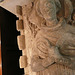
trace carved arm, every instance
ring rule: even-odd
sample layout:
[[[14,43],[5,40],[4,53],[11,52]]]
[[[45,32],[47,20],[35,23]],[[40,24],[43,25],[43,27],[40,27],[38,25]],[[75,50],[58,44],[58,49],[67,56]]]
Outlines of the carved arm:
[[[34,55],[31,60],[31,67],[32,71],[36,72],[41,71],[56,63],[59,64],[66,66],[70,68],[75,69],[74,67],[75,63],[75,61],[74,63],[75,59],[69,58],[71,57],[67,58],[65,57],[60,54],[58,48],[53,46],[50,50],[49,48],[49,56],[46,58],[42,58],[39,56]]]

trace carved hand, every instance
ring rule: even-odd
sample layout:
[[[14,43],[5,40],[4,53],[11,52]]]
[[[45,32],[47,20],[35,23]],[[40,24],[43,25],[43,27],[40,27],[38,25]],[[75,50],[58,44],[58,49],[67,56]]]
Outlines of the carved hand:
[[[48,50],[49,52],[49,57],[51,58],[55,58],[53,59],[57,60],[62,58],[62,56],[59,51],[58,48],[58,47],[53,46]]]
[[[39,71],[44,70],[45,69],[43,65],[42,66],[42,61],[38,56],[34,55],[31,60],[31,67],[32,71],[36,72]]]
[[[60,64],[68,67],[72,69],[75,69],[75,58],[67,57],[61,55],[58,49],[58,47],[52,47],[49,51],[49,56],[52,58],[54,58],[54,61],[58,64]]]

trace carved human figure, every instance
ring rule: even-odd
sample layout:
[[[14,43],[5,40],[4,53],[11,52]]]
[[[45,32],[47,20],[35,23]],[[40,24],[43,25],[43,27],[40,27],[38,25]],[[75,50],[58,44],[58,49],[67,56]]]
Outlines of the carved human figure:
[[[29,22],[29,26],[33,37],[32,43],[34,44],[32,50],[33,48],[33,53],[31,61],[31,67],[32,71],[37,72],[43,71],[44,70],[55,64],[58,64],[63,65],[69,68],[74,69],[75,69],[75,28],[72,26],[66,23],[72,18],[70,18],[73,10],[73,8],[70,0],[64,0],[67,5],[68,9],[65,11],[63,12],[65,13],[63,17],[63,13],[62,16],[59,16],[58,12],[59,13],[61,9],[61,5],[60,0],[34,0],[30,6],[28,8],[27,6],[25,7],[29,10],[25,12],[25,16],[27,17],[27,22]],[[68,14],[66,14],[67,12],[68,10]],[[41,75],[43,75],[42,73]],[[50,75],[49,73],[48,75]]]

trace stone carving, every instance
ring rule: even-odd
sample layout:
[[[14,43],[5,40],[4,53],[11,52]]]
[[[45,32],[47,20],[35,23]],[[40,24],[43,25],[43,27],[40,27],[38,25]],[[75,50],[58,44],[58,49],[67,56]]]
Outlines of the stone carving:
[[[35,56],[36,55],[32,56],[31,64],[32,63],[31,67],[33,71],[40,71],[46,68],[54,63],[62,64],[63,65],[71,68],[74,69],[75,65],[75,61],[74,63],[75,59],[74,57],[75,55],[75,46],[74,41],[75,43],[74,39],[75,41],[75,28],[71,26],[68,23],[67,25],[67,21],[68,19],[69,21],[69,17],[71,17],[72,11],[73,10],[71,2],[69,0],[65,0],[65,3],[69,3],[69,5],[72,7],[67,8],[69,9],[65,11],[65,13],[69,13],[68,15],[66,14],[63,16],[63,18],[59,18],[60,21],[57,20],[57,18],[56,14],[60,9],[61,8],[61,4],[60,4],[59,0],[40,0],[36,2],[37,8],[35,5],[37,12],[38,16],[39,16],[45,20],[45,23],[41,24],[40,24],[39,30],[39,32],[37,33],[35,38],[33,39],[35,39],[34,44],[35,45],[33,49],[35,49],[36,50],[38,54]],[[39,24],[36,23],[37,21],[34,19],[35,21],[36,22],[32,21],[33,19],[30,18],[31,17],[32,17],[31,15],[29,18],[29,20],[31,23],[35,23],[35,24],[35,25],[39,25]],[[66,16],[66,20],[67,18],[66,22],[64,19]],[[68,5],[68,4],[66,5],[67,7]],[[34,13],[30,14],[32,15]],[[33,12],[35,9],[32,11]],[[67,12],[68,11],[70,12]]]
[[[70,24],[74,24],[73,21],[74,23],[74,17],[73,15],[73,20],[71,19],[73,11],[73,7],[71,2],[70,0],[33,0],[32,2],[27,5],[24,5],[22,8],[23,19],[24,23],[25,33],[25,37],[26,49],[28,49],[27,52],[29,70],[33,70],[29,73],[31,73],[31,75],[54,75],[56,74],[51,73],[53,74],[49,73],[51,72],[45,73],[46,69],[48,72],[51,67],[51,66],[56,65],[60,65],[66,67],[71,70],[75,70],[75,27]],[[32,72],[36,72],[36,74],[32,74]],[[66,74],[61,74],[64,75],[68,75],[68,73]],[[58,74],[57,75],[62,75],[60,74],[62,73]],[[73,73],[69,74],[72,75],[72,74]],[[63,1],[63,3],[61,2]],[[71,21],[72,23],[70,23]]]

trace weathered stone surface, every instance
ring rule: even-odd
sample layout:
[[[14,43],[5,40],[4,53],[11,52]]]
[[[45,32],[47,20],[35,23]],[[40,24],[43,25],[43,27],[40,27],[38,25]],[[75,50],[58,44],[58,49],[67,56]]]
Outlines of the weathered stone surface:
[[[27,4],[32,1],[34,0],[5,0],[1,2],[0,1],[0,6],[6,9],[12,13],[16,15],[16,5],[20,5],[21,6]]]
[[[27,56],[20,56],[20,61],[19,59],[20,67],[21,68],[26,68],[27,66]]]
[[[16,23],[16,27],[18,31],[22,31],[24,29],[23,20],[17,20]]]
[[[26,5],[23,5],[22,8],[22,13],[24,25],[25,44],[26,46],[25,48],[27,57],[28,59],[28,64],[26,68],[24,68],[26,72],[25,73],[29,75],[75,75],[75,27],[73,26],[72,25],[74,21],[73,10],[74,10],[72,4],[70,0],[64,0],[63,4],[62,3],[63,0],[34,0],[34,1]],[[63,9],[63,11],[60,10]],[[72,16],[73,18],[73,19],[71,18]]]
[[[25,36],[23,35],[21,35],[17,37],[18,45],[18,46],[20,50],[24,50],[25,48]]]
[[[16,14],[19,16],[17,17],[22,16],[22,6],[17,5],[16,8]]]
[[[19,32],[20,30],[20,36],[18,36],[18,45],[20,50],[22,50],[23,57],[22,55],[20,58],[20,68],[24,68],[25,72],[26,75],[75,75],[75,26],[75,0],[4,0],[4,1],[0,3],[0,6],[6,9],[19,17],[19,20],[17,22],[17,28]],[[17,6],[17,10],[16,12],[16,8]]]

